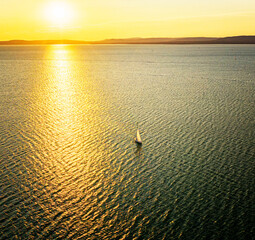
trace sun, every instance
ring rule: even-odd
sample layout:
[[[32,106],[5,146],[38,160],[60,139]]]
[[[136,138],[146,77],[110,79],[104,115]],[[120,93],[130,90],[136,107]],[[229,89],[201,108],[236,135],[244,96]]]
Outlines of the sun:
[[[71,5],[66,2],[62,1],[54,1],[54,2],[47,3],[49,4],[45,7],[45,11],[44,12],[46,20],[53,24],[60,26],[64,26],[68,24],[73,20],[74,14],[73,10]]]

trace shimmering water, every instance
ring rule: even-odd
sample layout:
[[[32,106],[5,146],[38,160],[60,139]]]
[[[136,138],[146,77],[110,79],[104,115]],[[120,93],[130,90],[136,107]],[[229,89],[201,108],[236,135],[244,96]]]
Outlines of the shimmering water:
[[[255,45],[188,45],[184,46],[163,45],[67,46],[0,46],[0,191],[0,239],[228,239],[254,239],[255,137]],[[143,145],[140,149],[134,143],[137,122],[139,122]]]

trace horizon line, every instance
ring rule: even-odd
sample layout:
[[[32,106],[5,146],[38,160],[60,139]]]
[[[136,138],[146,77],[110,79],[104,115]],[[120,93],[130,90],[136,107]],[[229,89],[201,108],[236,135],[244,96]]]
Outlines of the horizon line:
[[[206,43],[210,44],[215,43],[215,44],[222,43],[235,43],[244,44],[246,43],[255,44],[255,35],[235,35],[237,36],[214,37],[202,37],[204,36],[198,37],[141,37],[119,38],[111,38],[100,40],[84,40],[62,39],[55,39],[39,40],[41,39],[33,40],[20,39],[4,40],[0,40],[0,45],[26,45],[31,44],[36,45],[36,44],[40,45],[47,44],[176,44],[185,44]]]

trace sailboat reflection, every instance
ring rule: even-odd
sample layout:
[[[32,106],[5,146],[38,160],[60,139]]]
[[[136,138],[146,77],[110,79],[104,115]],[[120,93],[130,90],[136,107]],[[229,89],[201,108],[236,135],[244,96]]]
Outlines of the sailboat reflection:
[[[137,145],[135,152],[136,157],[137,156],[141,156],[142,154],[142,148],[143,150],[142,145],[138,144]]]

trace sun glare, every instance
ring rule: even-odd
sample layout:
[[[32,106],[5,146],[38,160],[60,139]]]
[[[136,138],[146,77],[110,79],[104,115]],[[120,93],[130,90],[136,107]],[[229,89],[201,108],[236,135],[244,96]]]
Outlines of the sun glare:
[[[56,1],[48,4],[45,8],[45,16],[48,21],[53,24],[60,25],[58,26],[63,26],[69,24],[72,20],[74,16],[73,10],[72,7],[66,2]]]

